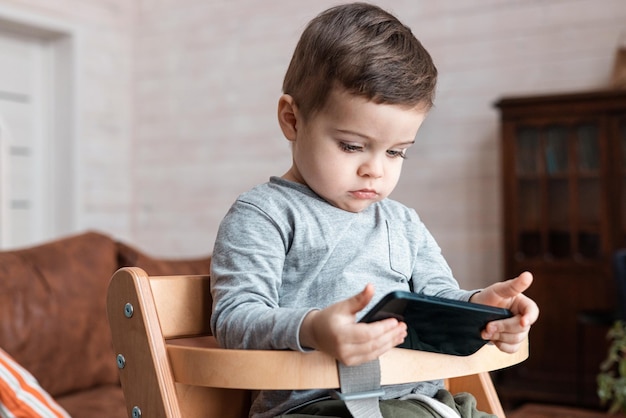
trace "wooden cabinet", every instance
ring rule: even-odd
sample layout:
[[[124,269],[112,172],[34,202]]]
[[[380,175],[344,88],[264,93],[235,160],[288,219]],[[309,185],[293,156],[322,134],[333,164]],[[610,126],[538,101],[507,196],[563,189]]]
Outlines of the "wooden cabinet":
[[[497,376],[498,389],[505,401],[513,404],[528,401],[599,406],[595,390],[595,379],[599,366],[606,353],[606,325],[585,323],[579,319],[582,311],[610,311],[617,308],[616,286],[611,269],[611,257],[614,249],[626,247],[626,91],[601,91],[563,95],[502,99],[496,105],[501,113],[505,275],[511,278],[526,270],[534,274],[535,280],[527,294],[537,302],[541,311],[539,320],[531,332],[531,356],[524,364],[502,372]]]

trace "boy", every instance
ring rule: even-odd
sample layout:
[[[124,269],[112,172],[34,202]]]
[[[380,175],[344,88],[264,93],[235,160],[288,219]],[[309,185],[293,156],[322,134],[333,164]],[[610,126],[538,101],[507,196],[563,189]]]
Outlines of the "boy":
[[[333,7],[312,20],[303,33],[287,71],[278,105],[278,120],[282,131],[292,147],[293,164],[286,173],[239,196],[220,225],[212,259],[213,331],[220,344],[227,348],[321,350],[348,366],[370,362],[405,339],[406,325],[392,318],[367,325],[356,323],[363,313],[384,295],[393,290],[407,290],[444,297],[506,307],[514,311],[515,318],[489,323],[482,336],[508,352],[516,351],[539,314],[536,305],[521,293],[531,284],[532,276],[528,273],[477,292],[460,290],[436,243],[414,211],[387,198],[397,184],[403,160],[432,104],[437,72],[428,53],[408,29],[393,16],[375,6],[359,3]],[[255,395],[250,416],[261,418],[293,413],[297,416],[350,416],[342,402],[329,400],[327,391],[266,391]],[[385,395],[380,405],[384,416],[427,416],[436,409],[421,400],[435,398],[470,416],[481,416],[466,398],[454,400],[437,381],[385,387]],[[419,400],[398,400],[409,396]]]

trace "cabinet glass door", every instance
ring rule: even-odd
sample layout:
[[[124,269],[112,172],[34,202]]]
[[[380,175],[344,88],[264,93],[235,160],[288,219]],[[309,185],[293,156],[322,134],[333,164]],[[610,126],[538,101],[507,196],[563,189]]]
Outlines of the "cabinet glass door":
[[[570,143],[568,135],[569,130],[567,126],[561,125],[553,125],[544,129],[544,152],[546,172],[547,226],[547,256],[558,258],[570,257],[572,252],[571,221],[572,202],[569,182],[571,166],[570,159]]]
[[[576,129],[576,168],[577,216],[575,228],[577,232],[575,239],[577,241],[578,255],[587,258],[594,258],[601,255],[601,206],[602,176],[600,169],[600,155],[599,132],[598,126],[594,124],[581,124]]]
[[[531,258],[541,256],[544,251],[541,230],[543,207],[541,193],[541,178],[542,166],[540,133],[539,129],[531,127],[522,127],[517,133],[516,172],[517,176],[518,200],[517,220],[518,230],[518,248],[516,253],[518,258]]]
[[[620,146],[621,163],[619,165],[619,170],[621,173],[621,206],[620,204],[621,220],[622,241],[620,244],[622,248],[626,248],[626,119],[623,119],[620,128],[620,136],[619,140]]]
[[[547,259],[586,258],[598,258],[602,252],[602,209],[603,175],[600,169],[601,164],[599,123],[580,123],[568,122],[548,125],[522,126],[516,132],[516,178],[517,196],[516,225],[517,243],[516,258],[520,259],[540,257]]]

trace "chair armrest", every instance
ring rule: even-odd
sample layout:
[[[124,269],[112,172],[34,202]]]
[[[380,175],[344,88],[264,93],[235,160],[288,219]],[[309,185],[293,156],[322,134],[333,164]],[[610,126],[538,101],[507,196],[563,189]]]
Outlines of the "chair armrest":
[[[239,350],[218,348],[213,338],[209,336],[204,347],[191,346],[182,341],[171,341],[167,343],[167,350],[175,382],[191,385],[237,389],[270,390],[339,388],[339,381],[336,362],[331,356],[317,351],[306,353],[291,351],[267,350]],[[528,342],[526,341],[516,353],[510,354],[502,352],[493,345],[487,344],[471,356],[458,356],[395,348],[381,356],[381,385],[395,384],[448,378],[473,374],[504,368],[520,363],[528,357]]]

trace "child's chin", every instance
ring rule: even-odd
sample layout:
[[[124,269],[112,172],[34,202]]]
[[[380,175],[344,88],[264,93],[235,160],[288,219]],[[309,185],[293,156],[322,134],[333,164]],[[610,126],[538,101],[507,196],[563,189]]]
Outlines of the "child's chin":
[[[363,211],[369,207],[370,205],[374,203],[374,201],[366,201],[368,202],[362,201],[364,202],[354,203],[350,204],[336,205],[335,206],[343,210],[354,213],[358,213]]]

